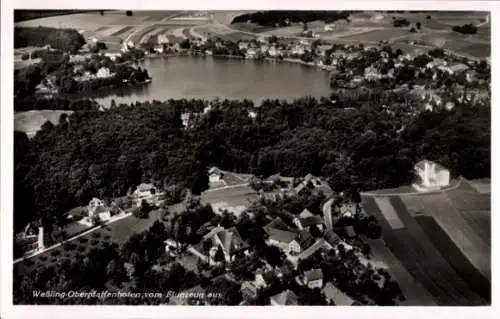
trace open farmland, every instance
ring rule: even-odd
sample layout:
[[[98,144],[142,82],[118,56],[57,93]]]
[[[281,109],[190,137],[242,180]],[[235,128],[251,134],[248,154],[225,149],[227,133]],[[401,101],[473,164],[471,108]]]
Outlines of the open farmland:
[[[134,28],[131,26],[126,26],[122,28],[121,28],[110,35],[115,36],[119,36],[132,29]]]
[[[464,255],[462,252],[446,234],[433,217],[432,216],[416,216],[415,218],[417,222],[444,257],[448,260],[450,264],[462,278],[467,278],[467,283],[473,291],[483,298],[486,302],[491,303],[491,298],[490,283],[488,279],[479,272]]]
[[[373,240],[369,242],[372,249],[372,255],[369,262],[378,261],[385,263],[387,267],[387,270],[391,276],[397,281],[401,288],[406,299],[406,301],[400,304],[407,306],[430,305],[436,305],[433,297],[422,285],[422,284],[415,280],[405,267],[401,263],[385,245],[385,243],[381,240]]]
[[[451,191],[453,196],[474,190],[466,180],[460,179],[446,191],[415,195],[415,190],[407,195],[396,192],[379,195],[364,193],[362,199],[364,210],[376,217],[382,228],[382,236],[387,248],[382,245],[372,244],[373,259],[384,263],[388,266],[388,270],[400,284],[408,300],[406,304],[415,304],[426,305],[431,304],[429,300],[419,299],[419,295],[426,296],[427,292],[438,305],[482,305],[491,303],[490,287],[491,267],[489,246],[484,244],[484,240],[488,235],[479,234],[481,228],[489,227],[489,211],[477,211],[465,210],[461,212],[454,208],[466,199],[455,203],[447,197]],[[481,194],[477,192],[468,194],[470,200],[477,206],[484,205]],[[394,229],[389,221],[393,221],[395,212],[404,226]],[[415,289],[420,291],[416,296],[411,294]],[[469,209],[470,205],[463,207]]]
[[[371,31],[363,33],[346,36],[340,38],[345,39],[359,41],[363,42],[364,41],[377,41],[375,42],[386,40],[388,41],[395,37],[399,37],[412,34],[407,29],[393,28],[391,29],[386,29]]]
[[[484,276],[490,278],[490,272],[489,249],[474,232],[474,231],[462,217],[451,205],[451,204],[444,194],[436,194],[434,195],[422,195],[420,199],[423,203],[426,215],[433,216],[438,224],[442,227],[446,234]],[[407,209],[399,197],[393,197],[391,200],[399,214],[404,214]]]

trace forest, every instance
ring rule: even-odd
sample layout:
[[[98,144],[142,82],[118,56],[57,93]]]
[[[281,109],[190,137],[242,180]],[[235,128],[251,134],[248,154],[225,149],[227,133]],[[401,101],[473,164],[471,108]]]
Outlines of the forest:
[[[76,52],[85,44],[85,40],[81,34],[77,30],[71,29],[65,29],[42,27],[38,27],[34,28],[30,27],[14,27],[14,47],[17,48],[35,46],[41,46],[50,45],[52,48],[61,50],[65,52]]]
[[[346,19],[349,17],[350,13],[346,11],[288,11],[279,10],[275,11],[261,11],[254,13],[245,14],[238,16],[233,19],[232,23],[246,22],[248,21],[259,24],[259,25],[276,27],[276,25],[280,26],[284,26],[290,23],[299,22],[307,23],[307,22],[319,20],[327,22],[333,22],[342,19]]]
[[[16,132],[14,138],[15,180],[14,217],[16,230],[35,219],[53,220],[63,217],[73,206],[86,205],[93,196],[105,199],[125,195],[130,188],[144,181],[151,181],[164,189],[174,185],[180,188],[199,187],[209,167],[213,165],[229,171],[267,176],[279,172],[286,176],[302,177],[309,173],[326,178],[333,190],[356,192],[360,190],[397,187],[414,181],[413,164],[424,158],[438,162],[450,169],[453,175],[461,175],[470,179],[490,176],[490,105],[458,104],[451,110],[418,111],[422,103],[399,94],[373,90],[365,93],[340,92],[336,94],[336,104],[325,98],[319,100],[307,97],[291,101],[266,100],[256,109],[251,101],[214,100],[210,101],[184,99],[119,105],[113,104],[107,111],[97,111],[90,101],[74,104],[83,109],[68,116],[63,116],[57,125],[47,122],[32,140],[23,133]],[[188,130],[182,125],[181,113],[198,113],[192,118]],[[212,109],[205,114],[201,113],[209,102]],[[249,109],[257,112],[256,118],[248,117]]]

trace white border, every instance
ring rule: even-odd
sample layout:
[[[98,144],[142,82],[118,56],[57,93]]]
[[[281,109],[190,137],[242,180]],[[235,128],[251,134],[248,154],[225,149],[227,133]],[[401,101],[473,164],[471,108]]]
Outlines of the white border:
[[[1,0],[1,73],[1,144],[0,225],[1,263],[0,318],[9,318],[141,318],[273,318],[282,317],[287,319],[312,317],[319,318],[399,318],[443,317],[464,318],[494,318],[494,307],[328,307],[198,307],[104,306],[100,307],[82,306],[65,307],[61,306],[12,306],[12,224],[13,138],[13,110],[12,106],[13,86],[13,8],[23,9],[103,9],[103,2],[95,0],[80,1],[56,0],[45,1],[23,0]],[[497,84],[497,75],[500,70],[496,62],[498,57],[495,44],[499,43],[496,30],[500,27],[500,4],[495,1],[359,1],[354,0],[340,2],[311,0],[280,3],[278,1],[254,0],[242,5],[236,2],[226,3],[222,0],[213,1],[187,0],[180,2],[163,2],[148,0],[134,1],[130,0],[107,0],[104,8],[124,9],[219,10],[309,9],[322,10],[444,10],[491,11],[492,30],[492,88]],[[496,234],[492,231],[492,270],[497,268],[498,247],[495,243]],[[494,273],[492,279],[493,296],[492,301],[495,306],[496,289],[500,286]],[[498,157],[498,150],[493,142],[492,149],[492,164]],[[496,89],[492,89],[492,105],[498,100]],[[496,198],[492,195],[492,213],[498,207]],[[499,219],[492,215],[492,229],[496,229]],[[492,179],[496,177],[497,170],[493,166]],[[492,108],[492,120],[498,111]],[[498,131],[494,125],[492,131],[494,137]],[[492,194],[495,194],[496,186],[492,183]]]

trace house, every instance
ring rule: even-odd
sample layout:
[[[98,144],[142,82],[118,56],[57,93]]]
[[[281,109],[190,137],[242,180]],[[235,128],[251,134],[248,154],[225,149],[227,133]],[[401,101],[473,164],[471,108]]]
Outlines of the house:
[[[254,281],[257,288],[263,288],[268,287],[277,276],[275,272],[272,270],[263,272],[265,271],[258,270],[255,275],[255,281]]]
[[[109,68],[103,67],[102,67],[97,71],[96,76],[98,78],[109,78],[115,75],[111,73]]]
[[[105,55],[104,56],[108,57],[109,58],[113,61],[115,61],[120,57],[123,55],[119,52],[107,52],[103,54]]]
[[[275,246],[281,249],[285,252],[289,254],[296,254],[300,253],[300,246],[296,240],[297,236],[297,233],[289,231],[282,230],[274,228],[268,228],[267,230],[269,237],[265,242],[269,245]]]
[[[325,32],[332,31],[336,29],[336,25],[334,24],[328,24],[324,26],[324,30]]]
[[[94,198],[89,202],[88,209],[88,221],[93,224],[95,224],[96,220],[96,216],[98,220],[105,221],[110,219],[111,215],[110,209],[99,199],[98,198]]]
[[[248,48],[248,49],[245,56],[248,59],[253,59],[257,57],[258,53],[256,49],[252,47],[250,48]]]
[[[447,67],[443,69],[445,71],[449,73],[450,74],[457,74],[463,72],[464,72],[470,68],[466,65],[462,63],[458,63]]]
[[[245,41],[240,41],[238,44],[238,46],[239,50],[248,49],[249,43]]]
[[[321,217],[317,215],[313,215],[305,218],[294,218],[293,222],[296,225],[299,230],[309,230],[309,227],[313,226],[317,226],[320,231],[324,230],[323,229],[323,221]]]
[[[298,297],[290,290],[286,290],[278,294],[274,295],[270,297],[270,304],[275,306],[288,305],[297,305],[298,303]]]
[[[168,239],[164,241],[166,253],[172,256],[176,256],[175,255],[174,251],[180,247],[180,244],[177,242],[171,239]]]
[[[327,300],[332,302],[336,305],[341,306],[349,306],[353,305],[354,301],[348,296],[336,287],[331,282],[327,282],[329,283],[326,283],[322,290],[322,292],[325,296]]]
[[[269,230],[273,229],[276,229],[286,231],[290,230],[289,229],[289,228],[285,222],[279,217],[277,217],[263,227],[264,231],[269,235],[270,235],[272,231]]]
[[[355,203],[350,202],[343,204],[340,208],[340,216],[345,217],[354,217],[356,214],[358,209],[358,205]]]
[[[257,296],[258,289],[256,285],[249,281],[245,281],[241,284],[241,288],[240,289],[243,299],[249,301],[254,300]]]
[[[427,160],[422,160],[415,165],[415,170],[418,175],[420,179],[420,182],[413,185],[417,190],[421,191],[437,189],[449,185],[450,181],[450,173],[448,169],[441,165],[431,161]]]
[[[223,174],[224,175],[221,170],[216,167],[211,167],[208,172],[209,176],[209,181],[210,187],[214,187],[221,186],[225,185],[225,184],[222,178],[223,178]]]
[[[167,34],[159,34],[157,37],[157,42],[160,44],[168,44],[169,42],[169,40]]]
[[[221,249],[224,255],[225,262],[230,262],[234,261],[236,255],[240,253],[244,253],[249,248],[247,244],[243,241],[239,233],[235,227],[232,227],[228,229],[224,229],[223,227],[216,227],[207,234],[203,236],[201,243],[206,242],[212,243],[209,252],[210,257],[213,257],[217,249]]]
[[[426,68],[430,69],[438,67],[446,66],[447,64],[447,62],[443,59],[435,58],[437,59],[432,59],[434,60],[428,63],[427,62]]]
[[[136,187],[138,188],[134,191],[134,196],[135,196],[140,199],[152,197],[152,196],[156,195],[157,191],[157,189],[153,184],[149,183],[143,183]]]
[[[299,215],[299,218],[303,219],[306,218],[314,216],[306,207]]]
[[[338,234],[336,233],[332,230],[327,230],[324,234],[324,238],[327,243],[332,247],[335,248],[338,244],[342,243],[342,241]]]
[[[307,286],[312,289],[317,288],[321,288],[323,285],[323,275],[322,271],[319,267],[318,269],[312,269],[308,271],[304,272],[304,281]]]

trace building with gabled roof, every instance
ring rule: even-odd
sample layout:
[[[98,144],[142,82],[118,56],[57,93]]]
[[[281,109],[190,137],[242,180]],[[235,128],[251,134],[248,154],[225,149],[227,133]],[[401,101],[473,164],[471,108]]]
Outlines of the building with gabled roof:
[[[305,218],[314,216],[306,207],[299,215],[300,218]]]
[[[413,184],[416,189],[420,191],[435,190],[449,185],[450,181],[450,173],[448,169],[441,165],[431,161],[427,160],[422,160],[415,165],[415,170],[421,180],[417,183]]]
[[[290,230],[289,229],[288,225],[278,216],[270,222],[264,226],[263,227],[264,231],[269,235],[270,235],[270,229],[276,229],[286,231]]]
[[[323,273],[320,267],[316,269],[312,269],[304,272],[304,281],[307,286],[312,289],[317,288],[321,288],[323,285]]]
[[[274,295],[270,297],[270,301],[271,305],[279,306],[282,305],[297,305],[298,303],[298,297],[290,290],[286,290],[278,294]]]

